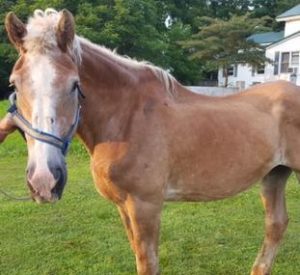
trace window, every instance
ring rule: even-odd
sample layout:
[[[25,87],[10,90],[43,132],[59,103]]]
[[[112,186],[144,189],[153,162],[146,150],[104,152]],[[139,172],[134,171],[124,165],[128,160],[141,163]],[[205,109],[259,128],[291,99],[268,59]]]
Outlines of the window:
[[[289,71],[289,65],[290,53],[288,52],[283,52],[281,55],[281,65],[280,72],[283,73],[288,73]]]
[[[255,74],[264,74],[265,70],[265,64],[260,64],[262,65],[254,66],[252,68],[252,76],[255,76]]]
[[[294,72],[293,68],[298,68],[300,63],[300,59],[299,61],[300,56],[300,52],[299,51],[295,51],[293,52],[285,52],[279,53],[281,52],[275,52],[274,65],[274,75],[278,75],[280,73],[292,73]]]
[[[237,77],[238,65],[236,64],[234,65],[230,65],[227,70],[227,72],[228,76],[232,76]],[[223,70],[223,77],[225,77],[225,70]]]
[[[228,76],[233,76],[234,74],[234,66],[229,66],[228,71]]]
[[[265,70],[265,64],[260,64],[262,65],[257,66],[256,70],[257,68],[257,74],[264,74]]]
[[[279,69],[279,58],[280,54],[279,52],[275,52],[274,65],[274,75],[278,75]]]
[[[291,55],[291,66],[294,67],[298,67],[299,65],[299,52],[292,52]]]
[[[234,77],[237,77],[238,71],[238,66],[236,63],[234,66]]]

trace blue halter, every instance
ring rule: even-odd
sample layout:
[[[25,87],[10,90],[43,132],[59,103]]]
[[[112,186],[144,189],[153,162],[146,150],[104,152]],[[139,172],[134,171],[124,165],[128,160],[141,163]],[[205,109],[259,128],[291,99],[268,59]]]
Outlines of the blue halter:
[[[11,105],[7,112],[10,113],[14,122],[19,129],[31,137],[39,141],[52,145],[61,150],[61,151],[64,156],[67,154],[69,146],[78,126],[80,118],[80,111],[81,107],[79,104],[75,116],[74,121],[69,130],[67,134],[62,138],[32,127],[32,124],[22,116],[18,110],[16,102],[17,97],[15,91],[10,97],[10,101]],[[82,92],[78,86],[77,86],[80,96],[84,98]]]

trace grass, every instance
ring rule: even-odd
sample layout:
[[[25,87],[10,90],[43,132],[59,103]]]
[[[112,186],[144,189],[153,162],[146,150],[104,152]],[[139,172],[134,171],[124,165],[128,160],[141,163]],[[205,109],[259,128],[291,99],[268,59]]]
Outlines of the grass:
[[[26,274],[45,274],[49,275],[64,274],[135,274],[134,256],[131,251],[115,207],[110,203],[99,196],[95,190],[89,171],[89,160],[81,145],[75,140],[67,161],[69,168],[69,181],[62,200],[54,205],[38,205],[31,202],[16,202],[0,196],[0,275]],[[163,211],[160,247],[160,259],[161,273],[171,275],[224,274],[248,274],[261,244],[263,236],[264,213],[259,198],[259,189],[258,185],[245,193],[229,200],[207,203],[166,203]],[[300,264],[300,202],[300,187],[293,176],[289,182],[287,190],[287,199],[290,216],[290,224],[275,264],[273,274],[282,275],[299,274]],[[21,196],[27,192],[24,179],[26,162],[26,147],[19,135],[15,133],[0,148],[0,188]],[[0,103],[0,113],[3,114],[7,103]]]

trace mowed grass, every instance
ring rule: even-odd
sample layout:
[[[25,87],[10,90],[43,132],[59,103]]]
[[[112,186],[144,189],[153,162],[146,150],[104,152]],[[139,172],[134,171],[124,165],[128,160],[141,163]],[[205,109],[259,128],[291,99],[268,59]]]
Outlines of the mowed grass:
[[[29,201],[25,202],[12,201],[0,195],[0,275],[27,274],[46,274],[50,275],[63,274],[135,274],[135,262],[115,206],[98,195],[93,185],[89,170],[89,159],[79,142],[75,141],[68,156],[69,178],[62,200],[53,205],[38,205]],[[160,246],[160,260],[161,274],[181,275],[222,274],[249,274],[252,264],[261,245],[263,237],[264,213],[259,198],[259,187],[257,186],[236,197],[222,201],[206,203],[166,203],[163,211]],[[273,274],[300,275],[300,186],[292,176],[287,187],[287,200],[290,217],[290,223],[274,267]],[[28,193],[25,183],[26,146],[18,134],[13,134],[4,144],[0,145],[0,188],[22,197]],[[5,102],[0,104],[1,115],[9,103]]]

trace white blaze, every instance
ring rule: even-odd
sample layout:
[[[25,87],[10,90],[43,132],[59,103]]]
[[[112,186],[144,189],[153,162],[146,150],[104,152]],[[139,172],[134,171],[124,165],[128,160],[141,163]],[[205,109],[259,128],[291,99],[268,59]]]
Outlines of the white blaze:
[[[30,93],[32,93],[33,102],[31,103],[32,109],[32,114],[31,121],[33,128],[55,135],[58,135],[58,130],[57,125],[55,122],[56,114],[55,109],[58,99],[57,93],[54,89],[53,85],[56,74],[55,68],[51,63],[48,57],[40,54],[36,54],[31,57],[29,61],[31,81],[30,89]],[[29,148],[29,160],[35,164],[35,173],[34,177],[40,177],[38,176],[48,174],[50,178],[52,175],[49,170],[48,165],[49,159],[59,164],[59,159],[55,160],[60,154],[59,149],[46,143],[35,140],[33,148]]]

